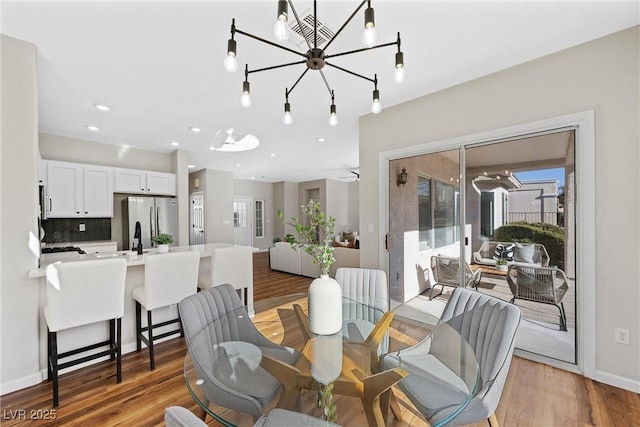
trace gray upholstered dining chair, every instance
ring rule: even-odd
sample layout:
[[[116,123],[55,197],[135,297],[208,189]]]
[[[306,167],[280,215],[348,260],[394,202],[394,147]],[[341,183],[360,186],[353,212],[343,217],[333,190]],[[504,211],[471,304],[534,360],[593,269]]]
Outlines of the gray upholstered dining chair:
[[[487,419],[492,427],[498,425],[495,412],[499,402],[509,369],[514,349],[515,339],[521,316],[519,308],[502,300],[464,288],[455,288],[444,309],[440,321],[445,322],[461,335],[469,344],[475,353],[480,375],[477,391],[468,404],[460,413],[456,414],[458,405],[444,405],[433,409],[433,399],[443,400],[449,390],[425,375],[421,375],[430,356],[431,344],[435,339],[432,334],[417,344],[406,349],[384,355],[381,362],[383,370],[400,367],[409,372],[408,376],[399,382],[398,386],[432,425],[442,425],[453,426],[477,422]],[[451,386],[451,402],[455,401],[455,392]]]
[[[316,418],[306,414],[278,408],[274,408],[267,414],[261,416],[256,422],[253,427],[281,427],[285,426],[308,427],[340,427],[333,423]],[[165,416],[164,418],[166,427],[206,427],[207,424],[186,408],[178,406],[172,406],[165,409]]]
[[[256,346],[260,352],[291,365],[295,365],[299,356],[296,350],[273,343],[259,332],[249,317],[243,303],[234,288],[228,284],[222,284],[199,292],[184,299],[179,306],[187,347],[198,375],[203,381],[203,392],[209,402],[258,417],[262,414],[265,407],[271,403],[281,390],[281,383],[263,368],[244,363],[230,361],[232,355],[227,355],[224,343],[241,342]]]
[[[435,282],[432,286],[430,291],[429,298],[432,299],[441,294],[444,290],[444,286],[456,287],[460,286],[460,266],[461,262],[459,257],[439,256],[431,256],[431,267]],[[478,284],[480,283],[482,272],[481,270],[472,271],[468,264],[464,262],[462,267],[464,270],[465,278],[464,283],[465,287],[469,287],[473,286],[477,289]],[[442,286],[441,292],[434,296],[433,291],[437,284]]]
[[[371,337],[371,333],[385,314],[389,312],[390,304],[387,277],[385,271],[373,269],[341,267],[336,270],[335,280],[342,286],[342,296],[361,304],[343,304],[343,327],[342,332],[345,339],[352,342],[364,342]],[[388,349],[388,333],[385,333],[381,338],[378,348],[377,356],[386,353]]]

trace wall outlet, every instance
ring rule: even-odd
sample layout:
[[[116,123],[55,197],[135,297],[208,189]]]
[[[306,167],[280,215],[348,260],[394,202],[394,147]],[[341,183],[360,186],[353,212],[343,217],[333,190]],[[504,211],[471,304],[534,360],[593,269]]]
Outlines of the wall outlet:
[[[617,328],[615,330],[615,342],[618,343],[625,344],[629,344],[629,332],[627,329]]]
[[[85,225],[86,224],[83,223],[79,224],[79,231],[81,232],[85,232],[86,230]]]

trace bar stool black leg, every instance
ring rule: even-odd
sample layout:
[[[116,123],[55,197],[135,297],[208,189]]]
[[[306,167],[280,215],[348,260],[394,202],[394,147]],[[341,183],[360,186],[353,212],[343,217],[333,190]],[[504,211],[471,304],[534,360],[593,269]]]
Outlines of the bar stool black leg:
[[[122,379],[121,346],[121,342],[122,338],[121,337],[122,333],[121,322],[121,318],[116,319],[116,330],[117,328],[116,337],[117,341],[116,344],[117,348],[116,354],[117,376],[117,383],[121,383]]]
[[[155,370],[154,349],[153,345],[152,318],[152,313],[150,309],[147,313],[147,319],[148,327],[147,325],[148,339],[148,345],[150,360],[150,366],[151,370]]]
[[[116,324],[116,319],[109,319],[109,324],[110,350],[114,350],[110,355],[110,360],[114,360],[116,356],[115,351],[116,347],[115,346],[116,342],[115,341],[116,327],[115,322]]]
[[[48,331],[50,343],[50,348],[49,350],[52,376],[53,388],[53,406],[57,408],[59,405],[58,382],[58,378],[57,343],[57,333]]]
[[[141,352],[141,341],[140,334],[142,333],[141,318],[141,305],[140,303],[136,301],[136,348],[137,352]]]

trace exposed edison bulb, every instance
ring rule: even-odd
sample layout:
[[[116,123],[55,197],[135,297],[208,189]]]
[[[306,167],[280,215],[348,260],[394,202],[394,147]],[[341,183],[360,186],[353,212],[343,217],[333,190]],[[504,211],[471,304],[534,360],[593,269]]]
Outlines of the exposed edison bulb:
[[[381,112],[382,108],[382,106],[379,100],[374,100],[371,106],[371,109],[372,113],[377,114],[378,114]]]
[[[400,83],[404,82],[405,78],[405,71],[403,65],[398,65],[400,66],[397,66],[394,72],[394,80],[396,83]]]
[[[376,43],[377,39],[377,32],[375,28],[375,26],[371,26],[364,29],[362,36],[362,42],[365,46],[370,47],[371,47]]]
[[[293,121],[293,120],[292,116],[290,112],[285,112],[283,118],[283,123],[286,125],[291,125]]]
[[[337,126],[338,124],[338,119],[337,114],[333,113],[331,113],[329,119],[329,124],[332,126]]]
[[[243,93],[241,97],[240,102],[243,107],[250,107],[252,102],[251,97],[249,92],[243,92]]]
[[[235,55],[230,54],[228,55],[227,55],[224,61],[224,69],[230,73],[233,73],[237,71],[238,67],[238,62],[235,56]]]
[[[290,29],[288,25],[285,17],[280,16],[276,21],[273,28],[273,34],[276,40],[281,41],[285,41],[289,39],[290,33]]]

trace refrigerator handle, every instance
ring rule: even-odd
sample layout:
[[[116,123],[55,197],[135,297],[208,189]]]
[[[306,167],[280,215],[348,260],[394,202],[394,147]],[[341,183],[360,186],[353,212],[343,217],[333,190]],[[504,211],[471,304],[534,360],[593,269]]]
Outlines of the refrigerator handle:
[[[156,207],[156,224],[158,235],[161,231],[160,226],[160,208],[158,207]]]
[[[154,206],[150,207],[150,222],[149,220],[150,227],[151,245],[152,247],[156,245],[155,244],[154,237],[155,237],[154,230],[154,222]]]

